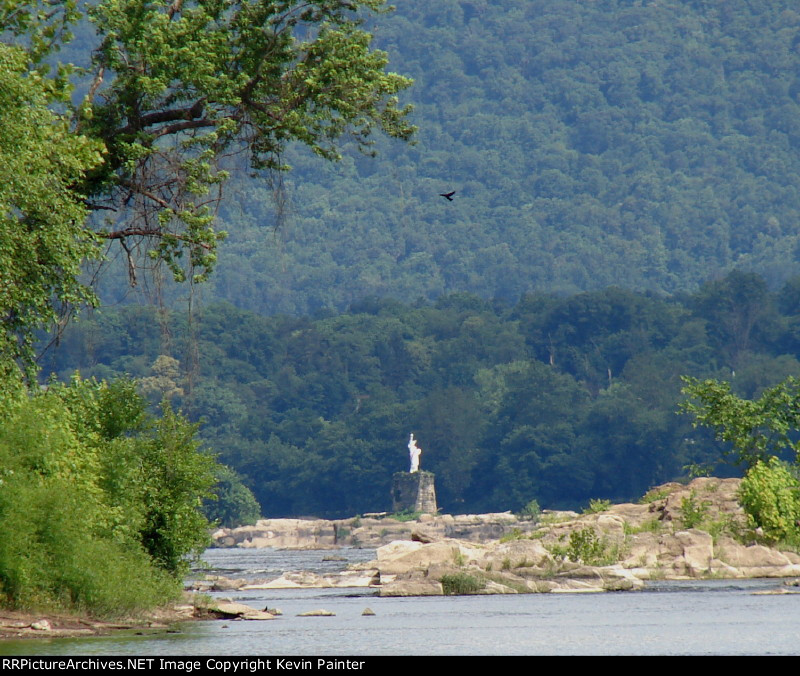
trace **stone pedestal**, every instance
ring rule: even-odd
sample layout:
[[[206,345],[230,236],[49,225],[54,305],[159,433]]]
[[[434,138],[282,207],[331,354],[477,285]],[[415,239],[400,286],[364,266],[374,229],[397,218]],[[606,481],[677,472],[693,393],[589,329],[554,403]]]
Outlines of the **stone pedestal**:
[[[392,491],[393,512],[415,512],[435,514],[438,510],[435,493],[434,480],[435,475],[431,472],[423,471],[418,471],[413,473],[401,472],[393,474]]]

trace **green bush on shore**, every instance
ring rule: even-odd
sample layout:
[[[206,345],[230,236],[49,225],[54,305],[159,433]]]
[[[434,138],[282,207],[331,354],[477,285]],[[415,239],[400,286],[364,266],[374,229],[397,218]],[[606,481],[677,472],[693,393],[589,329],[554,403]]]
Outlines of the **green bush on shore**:
[[[761,528],[766,538],[771,541],[784,541],[795,546],[800,545],[800,482],[791,470],[790,466],[774,457],[766,461],[758,461],[748,470],[740,485],[740,501],[747,514],[751,526]]]
[[[2,387],[0,402],[0,605],[14,609],[81,611],[98,616],[118,616],[161,605],[178,597],[189,557],[206,547],[208,522],[200,512],[201,501],[214,484],[215,460],[198,449],[193,437],[194,428],[166,407],[158,419],[146,413],[145,403],[129,380],[109,383],[75,379],[68,385],[52,384],[49,388],[26,393],[22,388]]]
[[[462,572],[457,573],[443,575],[440,581],[445,595],[463,595],[474,594],[482,590],[487,585],[481,577]]]

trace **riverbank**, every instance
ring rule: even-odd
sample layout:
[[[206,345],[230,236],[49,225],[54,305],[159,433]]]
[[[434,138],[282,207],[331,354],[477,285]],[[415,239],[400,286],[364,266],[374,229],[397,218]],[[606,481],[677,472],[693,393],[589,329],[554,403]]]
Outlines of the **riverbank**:
[[[757,532],[748,531],[746,518],[737,498],[739,479],[700,478],[686,485],[673,483],[654,488],[637,503],[615,505],[596,503],[586,513],[545,511],[536,519],[521,519],[510,513],[479,515],[422,515],[415,519],[397,519],[380,515],[354,517],[348,520],[292,519],[263,520],[251,527],[216,531],[215,540],[226,548],[256,549],[260,548],[320,550],[320,559],[337,560],[336,548],[359,547],[375,551],[375,558],[334,573],[284,570],[270,578],[244,580],[208,575],[192,582],[193,592],[214,592],[316,588],[370,587],[378,596],[430,596],[456,594],[575,593],[638,590],[649,580],[772,578],[781,583],[773,593],[797,593],[800,589],[800,554],[790,549],[764,545]],[[179,623],[199,619],[274,619],[275,615],[204,595],[187,593],[181,604],[126,620],[102,621],[73,616],[0,611],[0,638],[27,638],[96,636],[116,632],[153,633],[172,631]]]
[[[273,619],[267,614],[242,605],[214,599],[186,590],[180,602],[129,617],[104,620],[83,615],[51,612],[15,611],[0,609],[0,639],[43,639],[93,637],[127,633],[137,635],[157,634],[179,632],[181,623],[200,620],[229,619]]]
[[[100,620],[81,615],[49,612],[13,611],[0,609],[0,639],[49,638],[63,638],[101,636],[116,632],[147,633],[157,633],[170,631],[177,623],[203,617],[195,606],[188,598],[186,602],[165,608],[157,609],[135,617],[110,620]]]

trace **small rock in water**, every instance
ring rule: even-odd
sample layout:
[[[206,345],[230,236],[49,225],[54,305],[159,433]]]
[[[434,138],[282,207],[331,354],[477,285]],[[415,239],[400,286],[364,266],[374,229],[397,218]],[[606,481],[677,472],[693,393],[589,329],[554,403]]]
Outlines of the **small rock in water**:
[[[265,607],[263,612],[266,612],[270,614],[275,616],[279,616],[283,614],[281,609],[277,608],[273,608]]]
[[[374,611],[368,607],[361,612],[362,616],[374,616],[376,615]]]
[[[316,609],[318,610],[313,610],[298,614],[299,617],[328,616],[335,616],[335,613],[331,611],[323,609]]]

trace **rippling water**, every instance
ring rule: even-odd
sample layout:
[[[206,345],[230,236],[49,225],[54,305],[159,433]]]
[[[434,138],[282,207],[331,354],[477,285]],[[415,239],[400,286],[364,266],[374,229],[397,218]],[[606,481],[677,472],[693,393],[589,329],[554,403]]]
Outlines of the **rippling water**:
[[[715,581],[665,582],[651,585],[646,591],[597,594],[546,594],[460,597],[378,598],[371,589],[303,590],[267,590],[214,594],[233,598],[259,609],[279,607],[284,615],[273,621],[215,621],[186,623],[180,633],[155,636],[118,636],[90,639],[0,643],[0,654],[157,656],[232,655],[242,656],[327,655],[800,655],[800,595],[759,595],[752,592],[780,587],[780,580]],[[227,577],[271,578],[287,570],[330,572],[347,564],[322,559],[334,554],[352,561],[374,558],[373,550],[288,552],[230,549],[208,551],[205,560]],[[335,617],[297,617],[298,613],[321,607],[336,612]],[[361,615],[366,606],[375,611],[375,616]]]

